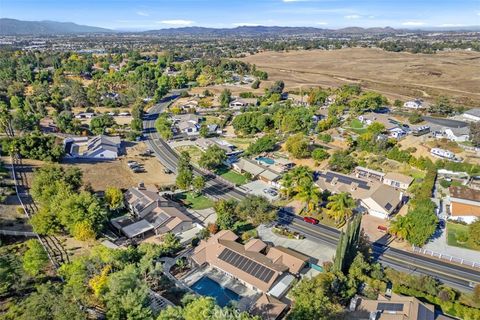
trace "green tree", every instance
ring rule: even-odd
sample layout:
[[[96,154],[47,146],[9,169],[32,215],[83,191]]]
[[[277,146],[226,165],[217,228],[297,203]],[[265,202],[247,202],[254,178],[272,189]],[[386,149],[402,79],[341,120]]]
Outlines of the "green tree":
[[[429,109],[430,113],[437,114],[443,116],[447,116],[453,114],[454,110],[448,98],[443,96],[437,99],[435,103],[431,105]]]
[[[218,145],[213,145],[209,147],[205,151],[201,156],[199,160],[199,165],[204,168],[212,170],[213,169],[217,168],[223,164],[227,157],[226,154],[225,150],[221,149]]]
[[[172,122],[168,119],[168,115],[164,113],[159,116],[155,122],[155,127],[160,136],[164,139],[168,140],[172,138],[173,137],[172,128]]]
[[[313,150],[312,154],[311,154],[313,159],[318,162],[320,162],[329,158],[329,154],[325,149],[321,148],[317,148]]]
[[[202,123],[199,130],[199,135],[204,138],[207,138],[209,135],[210,134],[208,126],[204,123]]]
[[[235,210],[238,203],[234,200],[225,200],[221,199],[214,204],[214,209],[216,213],[217,217],[216,223],[220,229],[225,230],[231,230],[238,219],[235,213]]]
[[[100,134],[104,134],[108,128],[110,128],[115,125],[115,121],[113,117],[109,115],[105,114],[92,118],[90,124],[90,129],[93,133],[98,135]]]
[[[192,186],[196,194],[201,194],[202,191],[205,187],[206,183],[204,178],[202,177],[204,176],[196,176],[192,181]]]
[[[248,195],[237,204],[235,211],[236,216],[245,221],[249,221],[254,225],[265,224],[274,221],[276,217],[276,208],[270,204],[270,203],[266,198],[259,196],[252,195]]]
[[[259,154],[263,152],[267,152],[275,150],[276,145],[277,141],[276,137],[273,135],[265,135],[249,145],[247,149],[247,153],[251,155],[255,155]]]
[[[309,141],[303,134],[299,133],[288,138],[285,144],[286,150],[294,157],[298,159],[305,158],[309,156],[310,154],[309,145]]]
[[[190,162],[191,160],[189,153],[186,151],[182,151],[180,154],[178,165],[176,181],[176,186],[181,189],[184,190],[188,190],[190,187],[192,183],[193,177],[193,170]]]
[[[388,230],[389,234],[390,234],[397,238],[402,240],[407,238],[409,235],[410,230],[413,228],[410,221],[409,217],[405,216],[397,216],[395,219],[390,222],[390,225]]]
[[[346,232],[341,231],[340,239],[338,243],[334,261],[333,269],[338,272],[345,272],[349,269],[351,264],[357,255],[360,237],[361,215],[357,215],[354,219],[350,220],[347,226]]]
[[[28,249],[25,252],[23,256],[23,268],[28,274],[32,276],[36,276],[40,274],[45,268],[49,262],[48,256],[40,242],[32,239],[27,241],[26,245]]]
[[[351,171],[356,165],[355,159],[352,157],[348,151],[335,151],[331,156],[329,162],[329,167],[334,171],[343,172],[345,173]]]
[[[228,107],[231,100],[231,91],[228,89],[224,89],[221,93],[219,99],[220,104],[223,108],[227,108]]]
[[[338,224],[348,219],[353,215],[353,211],[356,207],[356,203],[349,193],[345,192],[340,193],[332,195],[333,196],[328,197],[327,212],[328,215],[334,218],[336,223]]]
[[[114,187],[107,187],[105,191],[105,200],[110,210],[117,210],[123,207],[124,205],[123,199],[124,201],[124,199],[122,191],[118,188]]]
[[[472,241],[475,245],[480,246],[480,219],[477,218],[477,220],[469,225],[469,230],[468,232],[470,241]]]

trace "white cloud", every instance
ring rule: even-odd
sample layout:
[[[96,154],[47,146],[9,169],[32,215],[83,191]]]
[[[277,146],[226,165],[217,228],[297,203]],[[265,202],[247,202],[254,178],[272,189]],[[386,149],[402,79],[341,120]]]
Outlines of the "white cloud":
[[[175,26],[188,26],[193,24],[195,22],[191,20],[175,19],[173,20],[163,20],[159,22],[158,23]]]
[[[354,14],[352,15],[348,15],[344,16],[344,18],[349,19],[358,19],[362,17],[359,15]]]
[[[328,23],[326,22],[316,22],[317,25],[328,25]]]
[[[149,13],[144,11],[136,11],[136,14],[140,16],[149,16]]]
[[[426,24],[425,22],[417,21],[406,21],[408,22],[403,22],[402,25],[407,26],[422,26]]]

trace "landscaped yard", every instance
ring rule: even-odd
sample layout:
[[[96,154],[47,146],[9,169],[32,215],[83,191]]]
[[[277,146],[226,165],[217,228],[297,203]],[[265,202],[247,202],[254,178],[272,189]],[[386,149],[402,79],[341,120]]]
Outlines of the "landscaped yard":
[[[197,196],[193,193],[191,192],[187,192],[189,193],[176,194],[175,197],[183,202],[185,206],[186,206],[194,210],[201,210],[213,207],[214,202],[212,200],[205,196],[201,195]]]
[[[197,164],[203,152],[198,148],[199,147],[189,145],[187,146],[180,146],[175,148],[179,153],[183,151],[187,151],[189,154],[192,162]]]
[[[471,243],[468,239],[468,232],[469,226],[456,223],[448,222],[447,225],[447,241],[448,245],[453,246],[474,250],[480,250],[480,248]]]
[[[218,169],[216,173],[223,178],[237,185],[241,185],[246,183],[249,181],[248,180],[245,176],[234,171],[233,170],[226,167],[221,167],[223,168]]]
[[[234,138],[225,138],[226,141],[234,145],[238,148],[243,150],[247,149],[250,144],[251,143],[255,142],[256,138],[243,138],[238,137]]]
[[[356,119],[353,119],[350,124],[350,128],[348,128],[358,134],[361,134],[366,132],[366,128],[364,128],[363,124],[360,120]]]

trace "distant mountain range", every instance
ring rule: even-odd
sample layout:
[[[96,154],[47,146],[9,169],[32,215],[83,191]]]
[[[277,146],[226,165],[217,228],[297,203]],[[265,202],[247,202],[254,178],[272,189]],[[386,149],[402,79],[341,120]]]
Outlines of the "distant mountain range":
[[[112,30],[106,29],[104,28],[81,25],[69,22],[43,21],[26,21],[4,18],[0,18],[0,35],[42,35],[65,34],[103,33],[112,32]]]
[[[291,27],[269,26],[241,26],[234,28],[181,27],[137,32],[120,31],[97,27],[76,24],[69,22],[43,21],[24,21],[6,18],[0,18],[0,35],[39,35],[72,34],[105,33],[130,33],[152,35],[175,36],[248,36],[252,37],[259,36],[271,36],[314,35],[336,35],[387,34],[402,33],[416,31],[444,31],[448,30],[457,31],[463,30],[480,31],[480,26],[464,27],[440,28],[426,28],[422,30],[396,29],[390,27],[380,28],[372,28],[350,27],[339,29],[326,29],[311,27]]]

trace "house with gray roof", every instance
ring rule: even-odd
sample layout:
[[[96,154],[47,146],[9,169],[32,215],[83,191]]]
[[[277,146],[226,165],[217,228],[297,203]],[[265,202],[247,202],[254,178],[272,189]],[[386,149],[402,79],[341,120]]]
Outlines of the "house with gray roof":
[[[474,108],[468,110],[463,113],[463,118],[464,118],[469,121],[477,122],[480,121],[480,108]]]
[[[69,137],[64,140],[64,146],[67,156],[74,158],[99,159],[115,159],[119,156],[121,149],[121,141],[120,137],[115,137],[103,135],[99,135],[92,138],[84,137]]]

